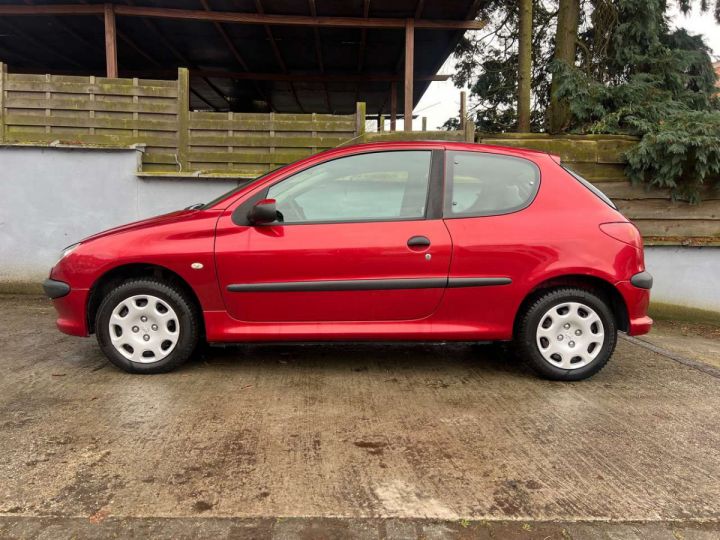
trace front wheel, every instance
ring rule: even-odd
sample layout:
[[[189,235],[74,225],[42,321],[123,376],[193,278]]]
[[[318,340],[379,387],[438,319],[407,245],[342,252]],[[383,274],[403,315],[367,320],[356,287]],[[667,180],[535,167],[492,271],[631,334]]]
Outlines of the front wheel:
[[[517,352],[538,373],[547,379],[573,381],[588,378],[602,369],[610,358],[616,346],[617,328],[611,309],[601,297],[583,289],[564,288],[548,292],[535,299],[521,317],[517,330],[515,345]]]
[[[187,360],[192,354],[198,342],[198,316],[192,302],[182,290],[169,284],[153,279],[132,279],[119,284],[104,298],[97,312],[95,327],[99,346],[111,362],[125,371],[135,373],[160,373],[172,370]]]

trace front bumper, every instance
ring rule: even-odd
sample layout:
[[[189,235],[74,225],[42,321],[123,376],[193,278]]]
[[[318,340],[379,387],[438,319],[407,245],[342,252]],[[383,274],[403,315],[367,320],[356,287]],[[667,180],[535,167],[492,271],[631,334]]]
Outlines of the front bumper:
[[[88,289],[77,289],[68,287],[68,292],[60,296],[52,297],[46,288],[46,294],[51,297],[58,316],[56,323],[58,329],[65,334],[84,337],[89,335],[86,314],[87,302],[89,291]],[[53,293],[57,289],[50,289]]]
[[[67,283],[60,281],[48,278],[43,283],[43,289],[46,296],[51,299],[56,299],[65,296],[70,293],[71,288]]]

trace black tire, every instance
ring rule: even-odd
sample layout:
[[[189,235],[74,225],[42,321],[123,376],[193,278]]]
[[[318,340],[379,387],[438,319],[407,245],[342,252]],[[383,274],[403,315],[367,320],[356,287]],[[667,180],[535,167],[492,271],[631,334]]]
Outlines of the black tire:
[[[111,290],[102,301],[96,315],[95,328],[98,343],[102,351],[113,364],[129,373],[150,374],[169,372],[182,364],[190,358],[195,350],[199,339],[200,316],[192,301],[183,290],[169,283],[150,278],[141,278],[124,281]],[[116,349],[111,340],[109,324],[113,310],[122,302],[133,296],[144,294],[152,295],[164,301],[174,310],[178,320],[178,337],[174,349],[166,356],[160,360],[148,363],[134,362],[125,357]]]
[[[597,373],[606,365],[613,353],[617,342],[617,325],[611,309],[603,297],[589,291],[577,288],[561,288],[544,293],[534,299],[520,316],[514,341],[514,347],[518,356],[528,363],[532,369],[542,377],[552,380],[574,381],[586,379]],[[596,357],[585,366],[575,369],[563,369],[553,364],[543,356],[537,343],[536,333],[543,317],[551,308],[566,302],[579,302],[593,309],[599,317],[603,325],[604,335],[604,340]]]

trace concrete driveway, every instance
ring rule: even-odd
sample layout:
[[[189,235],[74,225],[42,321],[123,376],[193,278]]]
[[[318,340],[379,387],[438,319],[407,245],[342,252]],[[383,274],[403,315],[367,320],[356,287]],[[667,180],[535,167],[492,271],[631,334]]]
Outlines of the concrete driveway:
[[[63,336],[54,329],[54,313],[48,301],[33,297],[0,297],[0,537],[90,537],[109,536],[307,538],[593,537],[717,538],[720,533],[720,371],[677,361],[622,339],[614,359],[597,377],[581,383],[544,382],[491,347],[467,345],[355,345],[248,346],[219,350],[168,375],[132,376],[119,371],[103,359],[94,341]]]

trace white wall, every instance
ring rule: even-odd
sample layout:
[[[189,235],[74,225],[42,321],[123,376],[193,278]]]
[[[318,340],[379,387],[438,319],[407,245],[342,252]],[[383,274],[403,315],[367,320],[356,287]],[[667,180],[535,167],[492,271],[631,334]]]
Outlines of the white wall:
[[[62,248],[89,235],[115,226],[179,209],[195,203],[207,201],[237,185],[236,181],[206,179],[162,178],[147,179],[136,177],[140,150],[119,150],[11,147],[0,147],[0,285],[41,281],[55,262]]]
[[[660,302],[688,307],[720,312],[720,247],[692,247],[679,246],[675,247],[645,247],[646,268],[654,277],[654,283],[651,295],[651,301]]]

